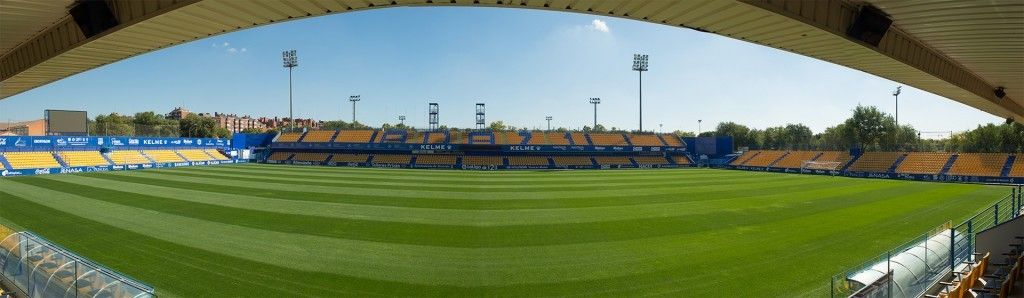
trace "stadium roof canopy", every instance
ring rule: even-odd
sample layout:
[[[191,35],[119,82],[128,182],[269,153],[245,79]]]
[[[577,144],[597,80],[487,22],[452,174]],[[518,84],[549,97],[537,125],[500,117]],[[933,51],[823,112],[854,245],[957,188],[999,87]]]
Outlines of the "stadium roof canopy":
[[[1019,0],[878,0],[856,1],[714,0],[698,1],[654,0],[273,0],[248,1],[226,0],[114,0],[77,2],[73,0],[0,0],[0,98],[5,98],[90,69],[155,50],[219,34],[292,19],[368,9],[402,6],[476,6],[541,9],[626,18],[713,33],[792,52],[846,66],[919,88],[960,102],[1001,117],[1012,117],[1024,123],[1024,7]],[[995,90],[1003,86],[1006,95],[1000,98]],[[865,29],[858,34],[850,34],[851,27]]]

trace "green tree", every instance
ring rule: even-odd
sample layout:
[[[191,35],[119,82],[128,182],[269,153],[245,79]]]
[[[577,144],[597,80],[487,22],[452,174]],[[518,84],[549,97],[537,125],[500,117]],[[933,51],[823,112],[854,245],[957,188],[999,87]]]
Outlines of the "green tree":
[[[504,123],[503,121],[499,120],[500,121],[495,121],[490,123],[489,127],[491,131],[499,132],[508,130],[508,128]]]
[[[199,115],[191,114],[179,122],[179,129],[183,137],[192,137],[205,138],[216,137],[219,133],[217,130],[218,128],[215,121],[211,118],[197,116]]]

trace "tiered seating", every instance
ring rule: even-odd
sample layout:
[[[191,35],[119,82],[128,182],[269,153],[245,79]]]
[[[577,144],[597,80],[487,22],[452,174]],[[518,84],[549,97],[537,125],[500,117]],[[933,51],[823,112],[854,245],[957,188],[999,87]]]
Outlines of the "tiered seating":
[[[631,142],[634,146],[665,146],[667,145],[660,140],[657,135],[643,134],[630,134],[629,138]],[[590,136],[593,138],[593,135]]]
[[[417,155],[416,162],[417,164],[438,165],[455,165],[457,158],[455,155],[437,155],[429,154],[427,155]]]
[[[1018,154],[1015,158],[1014,164],[1013,164],[1009,173],[1009,177],[1024,177],[1024,154]]]
[[[590,133],[589,135],[593,145],[606,146],[627,146],[628,144],[625,138],[622,134],[616,134]],[[573,138],[577,145],[582,144],[576,141],[576,133],[574,133]],[[585,138],[584,140],[583,140],[585,145]]]
[[[372,143],[379,143],[383,142],[383,139],[384,131],[377,131],[375,136],[374,134],[373,138]]]
[[[153,162],[142,154],[140,151],[134,150],[115,150],[108,153],[108,158],[116,164],[119,165],[144,164]]]
[[[424,138],[425,133],[418,132],[414,132],[407,135],[405,143],[410,144],[420,144],[424,143]],[[400,142],[400,135],[396,134],[391,134],[393,135],[389,135],[385,138],[385,142]]]
[[[427,144],[441,144],[445,143],[446,139],[446,133],[442,132],[433,132],[435,133],[430,133],[427,135],[428,139],[426,141]]]
[[[800,168],[805,161],[809,161],[815,157],[822,152],[814,151],[789,151],[791,152],[773,166],[775,167],[786,168]]]
[[[334,154],[331,162],[352,163],[362,163],[366,162],[369,156],[368,154]]]
[[[747,151],[743,153],[740,156],[733,160],[730,164],[735,166],[742,165],[744,161],[746,161],[759,152],[760,151]]]
[[[540,156],[508,156],[509,165],[516,166],[545,166],[549,165],[548,158]],[[535,133],[534,137],[538,136]]]
[[[939,282],[946,287],[939,296],[925,295],[929,297],[947,297],[952,298],[975,297],[971,292],[972,289],[985,273],[989,263],[989,255],[987,254],[976,263],[969,264],[961,271],[953,273],[956,278],[953,282]],[[984,286],[984,282],[979,283]]]
[[[333,138],[337,131],[331,130],[317,130],[315,131],[309,131],[303,139],[302,137],[302,143],[325,142],[331,142],[332,136]]]
[[[939,174],[939,173],[950,158],[952,154],[948,153],[916,152],[911,152],[899,165],[896,170],[897,173],[924,174]]]
[[[213,159],[200,149],[186,149],[184,150],[177,150],[178,153],[185,157],[186,160],[191,161],[208,161]]]
[[[746,166],[761,167],[766,167],[770,165],[781,157],[786,153],[785,151],[769,150],[762,150],[759,154],[755,156],[750,160],[742,164]]]
[[[662,156],[634,156],[633,159],[637,164],[642,165],[660,165],[669,164],[666,158]]]
[[[688,165],[693,164],[691,160],[685,156],[684,156],[678,155],[680,156],[671,156],[671,157],[676,164],[681,165]]]
[[[496,144],[517,145],[522,144],[524,138],[517,132],[501,132],[496,134]]]
[[[572,144],[577,145],[591,145],[587,140],[585,135],[583,133],[579,132],[573,132],[569,134],[572,140]]]
[[[342,130],[339,134],[335,139],[334,142],[339,143],[368,143],[372,141],[371,139],[375,131],[371,130]]]
[[[391,154],[375,154],[373,158],[373,163],[380,164],[410,164],[412,156],[411,155]]]
[[[552,158],[556,165],[563,166],[589,166],[594,165],[590,157],[586,156],[556,156]]]
[[[301,138],[302,134],[301,132],[291,132],[287,133],[283,133],[277,138],[276,142],[296,142]]]
[[[4,156],[11,165],[13,169],[48,168],[56,168],[61,166],[50,152],[39,152],[33,151],[31,152],[7,152],[3,153]]]
[[[840,163],[844,165],[849,162],[852,157],[849,154],[849,152],[843,151],[826,151],[814,161],[817,162],[836,162]]]
[[[865,152],[849,167],[849,171],[874,172],[887,172],[888,170],[903,153],[897,152]]]
[[[225,160],[229,160],[230,158],[219,151],[214,149],[203,149],[204,152],[214,158],[214,160],[222,161]]]
[[[471,140],[473,144],[490,144],[492,137],[493,136],[487,135],[473,135]]]
[[[292,159],[293,161],[314,162],[325,162],[330,154],[326,153],[319,153],[302,152],[298,153],[295,153],[295,155]]]
[[[596,162],[600,165],[633,165],[629,157],[623,156],[595,156],[594,158]]]
[[[547,135],[545,132],[535,131],[531,132],[531,137],[528,141],[528,145],[544,145],[548,144]]]
[[[287,160],[290,157],[295,153],[289,152],[273,152],[268,158],[268,160],[283,161]],[[117,162],[117,160],[114,161]]]
[[[964,175],[977,176],[996,177],[1000,176],[1003,167],[1009,155],[1004,153],[960,153],[947,174],[952,175]]]
[[[106,166],[111,164],[97,151],[89,150],[87,151],[63,151],[58,153],[61,159],[70,167],[91,166]]]
[[[503,165],[503,158],[499,156],[463,156],[462,161],[462,165],[479,166],[499,166]],[[545,158],[545,164],[547,163]]]
[[[148,156],[157,162],[186,162],[181,157],[172,150],[147,150],[143,153]]]
[[[671,134],[662,134],[662,138],[665,142],[667,146],[679,147],[683,147],[684,146],[680,139],[677,135]]]

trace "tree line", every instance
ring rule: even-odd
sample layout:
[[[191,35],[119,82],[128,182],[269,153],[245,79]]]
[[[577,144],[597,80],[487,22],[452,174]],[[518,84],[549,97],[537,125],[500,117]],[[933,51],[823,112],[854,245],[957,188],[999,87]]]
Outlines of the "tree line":
[[[94,120],[89,123],[89,130],[91,135],[104,136],[143,136],[166,137],[227,138],[231,138],[231,133],[225,128],[219,127],[213,118],[199,116],[195,114],[191,114],[180,120],[168,119],[164,115],[151,111],[137,113],[133,115],[121,115],[117,113],[96,116]]]
[[[858,106],[852,111],[852,115],[840,124],[827,128],[824,132],[815,134],[803,124],[789,124],[763,129],[755,129],[733,122],[719,123],[714,131],[700,133],[701,137],[716,136],[731,136],[737,148],[745,147],[754,150],[848,150],[854,148],[859,148],[869,151],[932,151],[955,152],[1024,152],[1024,126],[1018,123],[997,125],[993,124],[979,125],[976,129],[954,134],[944,139],[922,139],[920,132],[910,125],[897,125],[893,117],[872,106]],[[689,136],[693,133],[677,131],[680,136]]]

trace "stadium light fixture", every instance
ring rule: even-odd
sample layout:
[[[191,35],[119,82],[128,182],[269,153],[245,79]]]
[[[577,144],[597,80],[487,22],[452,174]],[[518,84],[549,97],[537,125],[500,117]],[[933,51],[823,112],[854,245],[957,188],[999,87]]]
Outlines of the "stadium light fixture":
[[[638,102],[639,106],[638,110],[639,112],[639,131],[643,132],[642,119],[642,73],[648,71],[648,55],[644,54],[634,54],[633,65],[632,70],[638,72],[639,76],[639,98]]]
[[[700,119],[698,119],[698,131],[696,136],[697,136],[698,138],[701,133],[701,126],[702,120]]]
[[[601,100],[600,98],[590,98],[588,102],[594,105],[594,126],[592,127],[596,128],[597,122],[597,105],[600,104]]]
[[[901,87],[903,86],[897,86],[896,90],[893,93],[893,94],[895,101],[895,120],[897,128],[899,127],[898,116],[898,97],[901,93]]]
[[[400,124],[404,125],[404,121],[406,120],[406,116],[402,115],[399,115],[398,118],[399,121],[400,119]]]
[[[361,99],[360,95],[351,95],[348,100],[352,102],[352,123],[354,124],[356,121],[356,102],[360,101]]]
[[[292,81],[292,74],[293,68],[298,67],[296,50],[287,50],[282,52],[283,63],[283,67],[284,67],[289,69],[289,117],[290,131],[295,131],[295,121],[293,113]]]
[[[547,131],[550,131],[551,129],[551,120],[554,118],[551,116],[546,116],[545,119],[547,122]]]

